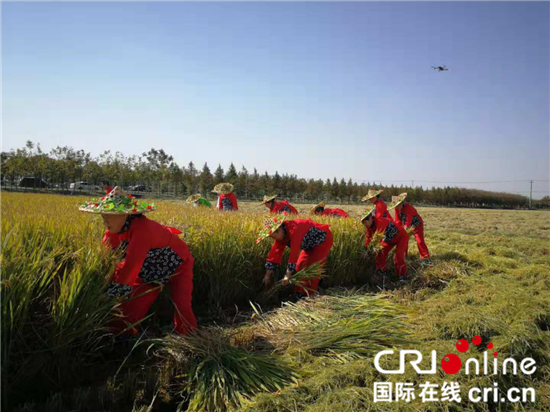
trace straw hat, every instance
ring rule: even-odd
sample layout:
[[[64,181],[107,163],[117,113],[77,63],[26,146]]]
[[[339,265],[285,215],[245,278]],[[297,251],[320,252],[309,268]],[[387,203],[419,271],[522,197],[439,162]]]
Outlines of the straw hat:
[[[373,198],[383,193],[384,191],[383,189],[379,190],[376,190],[372,189],[368,191],[367,195],[362,198],[361,201],[363,202]]]
[[[367,208],[366,210],[359,214],[359,221],[362,222],[370,216],[374,211],[376,207],[374,206]]]
[[[255,241],[256,245],[266,238],[279,228],[286,219],[287,215],[280,215],[273,218],[269,218],[265,220],[264,224],[264,228],[259,232],[257,240]]]
[[[324,201],[320,203],[315,206],[310,210],[310,214],[314,214],[317,208],[322,207],[324,208],[326,205],[326,201],[325,203]]]
[[[407,196],[407,193],[403,193],[397,196],[392,196],[392,200],[390,204],[389,206],[388,204],[388,210],[391,209],[395,208],[395,207],[404,202]]]
[[[201,194],[197,194],[190,196],[186,199],[186,203],[194,203],[198,201],[202,196]]]
[[[277,195],[269,196],[264,195],[264,198],[261,204],[260,202],[260,205],[263,205],[271,201],[276,199]]]
[[[219,194],[225,194],[232,193],[234,189],[234,186],[230,183],[219,183],[221,184],[217,184],[212,191],[213,192]]]
[[[83,203],[79,208],[80,211],[99,214],[121,214],[128,215],[149,213],[155,210],[155,205],[142,201],[138,201],[133,196],[125,194],[122,189],[117,186],[107,195],[100,199],[96,199]]]

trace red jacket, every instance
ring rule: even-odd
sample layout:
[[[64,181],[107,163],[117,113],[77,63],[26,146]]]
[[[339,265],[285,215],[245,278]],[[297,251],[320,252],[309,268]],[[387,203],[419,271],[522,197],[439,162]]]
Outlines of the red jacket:
[[[383,200],[379,198],[375,204],[374,202],[375,210],[373,213],[373,217],[379,217],[388,219],[393,222],[393,219],[388,211],[387,206]]]
[[[395,222],[400,224],[407,229],[411,227],[418,227],[422,225],[423,221],[417,211],[413,206],[406,202],[405,201],[402,208],[399,212],[395,208]]]
[[[322,216],[326,216],[343,217],[347,218],[349,216],[344,210],[336,208],[327,208],[329,209],[324,209]]]
[[[107,195],[110,194],[113,189],[111,186],[107,186],[105,190],[105,194]]]
[[[293,214],[298,215],[298,210],[294,207],[285,199],[285,200],[278,202],[274,202],[274,207],[270,210],[270,214],[280,214],[286,212],[289,214]]]
[[[166,227],[144,216],[142,217],[133,219],[130,224],[128,230],[118,234],[113,234],[106,230],[103,242],[108,242],[112,248],[115,248],[123,242],[127,244],[126,254],[123,261],[118,264],[113,275],[111,280],[119,284],[127,285],[131,286],[135,284],[141,271],[146,258],[155,261],[155,250],[166,248],[170,249],[184,262],[193,261],[193,258],[186,243],[177,236],[180,232],[173,228]],[[173,268],[174,273],[177,268],[177,266]]]
[[[283,223],[286,230],[286,236],[280,241],[275,241],[267,258],[267,261],[278,265],[281,263],[286,246],[290,246],[290,254],[288,260],[288,264],[296,264],[301,250],[302,241],[304,237],[312,227],[319,229],[325,232],[330,232],[330,226],[328,225],[317,223],[310,219],[298,219],[289,221]]]
[[[238,210],[238,205],[236,196],[233,192],[228,194],[220,194],[218,198],[217,208],[220,210],[228,210],[230,209],[224,209],[223,204],[224,206],[224,199],[228,199],[231,203],[232,208],[231,210]]]
[[[384,233],[384,237],[381,242],[384,246],[389,245],[394,245],[398,243],[402,236],[407,236],[407,235],[404,229],[401,225],[395,223],[389,219],[383,218],[378,218],[374,217],[374,226],[366,229],[366,235],[365,248],[369,245],[375,232],[379,232]]]

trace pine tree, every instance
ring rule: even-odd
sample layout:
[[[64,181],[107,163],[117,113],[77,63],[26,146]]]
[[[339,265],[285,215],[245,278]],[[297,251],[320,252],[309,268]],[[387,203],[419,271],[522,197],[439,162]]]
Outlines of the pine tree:
[[[213,186],[214,178],[207,164],[208,163],[205,163],[199,178],[199,190],[202,195],[205,196],[212,190]]]
[[[256,168],[254,168],[254,171],[249,180],[250,182],[250,190],[252,195],[256,197],[261,195],[260,194],[260,189],[261,191],[260,184],[260,176]]]
[[[224,178],[224,171],[220,164],[214,174],[214,184],[216,185],[220,183],[223,183],[225,179]]]
[[[192,161],[191,161],[186,169],[184,167],[183,174],[183,182],[187,190],[186,190],[188,194],[192,194],[197,191],[198,181],[198,171],[195,167]]]
[[[243,166],[240,172],[239,173],[237,181],[237,194],[243,196],[248,197],[250,194],[250,187],[251,187],[248,170]]]
[[[328,201],[329,200],[331,196],[332,186],[330,179],[327,179],[323,187],[323,196],[326,201]]]
[[[282,180],[280,175],[279,175],[277,171],[276,171],[274,175],[272,180],[273,184],[272,189],[274,192],[278,192],[282,189],[281,180]],[[277,194],[279,193],[275,193],[273,194]]]
[[[348,200],[348,190],[347,185],[344,179],[342,178],[339,183],[339,188],[338,197],[343,200]]]
[[[333,199],[335,199],[339,197],[339,184],[335,177],[333,179],[331,191],[330,192]]]
[[[226,175],[225,174],[225,179],[226,181],[235,185],[237,182],[237,178],[238,176],[237,171],[233,163],[231,163]]]

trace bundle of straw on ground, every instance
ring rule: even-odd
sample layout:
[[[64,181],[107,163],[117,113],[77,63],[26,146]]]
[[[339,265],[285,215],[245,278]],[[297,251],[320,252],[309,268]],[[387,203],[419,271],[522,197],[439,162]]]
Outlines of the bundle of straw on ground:
[[[202,411],[223,411],[245,406],[253,395],[265,391],[274,392],[296,381],[298,375],[291,371],[290,366],[277,356],[272,354],[251,352],[244,348],[231,344],[231,333],[221,328],[209,328],[189,336],[170,336],[162,341],[163,351],[176,365],[177,391],[182,399],[177,410]]]
[[[287,303],[280,309],[263,315],[256,307],[255,322],[234,329],[210,328],[188,337],[170,336],[161,341],[162,350],[176,366],[175,389],[183,399],[179,407],[194,411],[216,411],[249,406],[252,398],[263,392],[278,392],[288,387],[295,387],[300,376],[299,371],[316,357],[322,356],[326,359],[346,363],[367,357],[379,350],[406,343],[408,338],[405,311],[381,297],[343,292],[333,295],[304,300],[295,304]]]
[[[259,319],[254,329],[256,335],[262,337],[280,352],[286,353],[300,351],[307,351],[315,355],[354,356],[369,356],[379,350],[408,342],[408,332],[406,322],[406,311],[382,297],[344,292],[329,296],[321,296],[311,299],[302,300],[296,303],[285,302],[282,308],[267,316],[263,316],[256,310]]]

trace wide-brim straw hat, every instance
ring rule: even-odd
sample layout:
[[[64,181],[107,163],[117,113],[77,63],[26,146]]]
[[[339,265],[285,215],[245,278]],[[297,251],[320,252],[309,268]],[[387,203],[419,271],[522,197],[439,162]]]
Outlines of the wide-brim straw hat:
[[[383,189],[379,190],[376,190],[372,189],[368,191],[367,195],[362,198],[361,201],[363,202],[373,198],[383,193],[384,191]]]
[[[367,208],[366,210],[359,214],[359,221],[361,222],[366,219],[372,214],[376,207],[374,206]]]
[[[214,193],[221,194],[225,194],[232,193],[234,189],[234,188],[233,184],[229,183],[219,183],[221,184],[217,184],[212,191]]]
[[[264,199],[263,200],[260,204],[261,205],[263,205],[271,201],[276,199],[277,195],[269,196],[264,195]]]
[[[326,201],[325,203],[324,201],[320,203],[315,206],[310,210],[310,214],[314,214],[317,209],[317,208],[322,207],[324,208],[326,205]]]
[[[151,212],[155,210],[155,205],[142,201],[136,200],[136,198],[130,195],[125,194],[123,190],[117,186],[107,195],[101,198],[87,201],[80,206],[78,210],[89,213],[117,215],[124,215],[143,214]]]
[[[407,193],[403,193],[397,196],[392,196],[392,201],[388,206],[388,210],[391,209],[395,208],[395,207],[404,202],[407,197]]]
[[[200,194],[195,194],[191,196],[190,196],[186,199],[186,203],[194,203],[198,201],[203,196]]]
[[[259,231],[258,237],[255,242],[257,244],[263,240],[268,237],[275,231],[279,228],[286,219],[287,215],[281,215],[271,218],[267,218],[264,223],[264,228]]]

